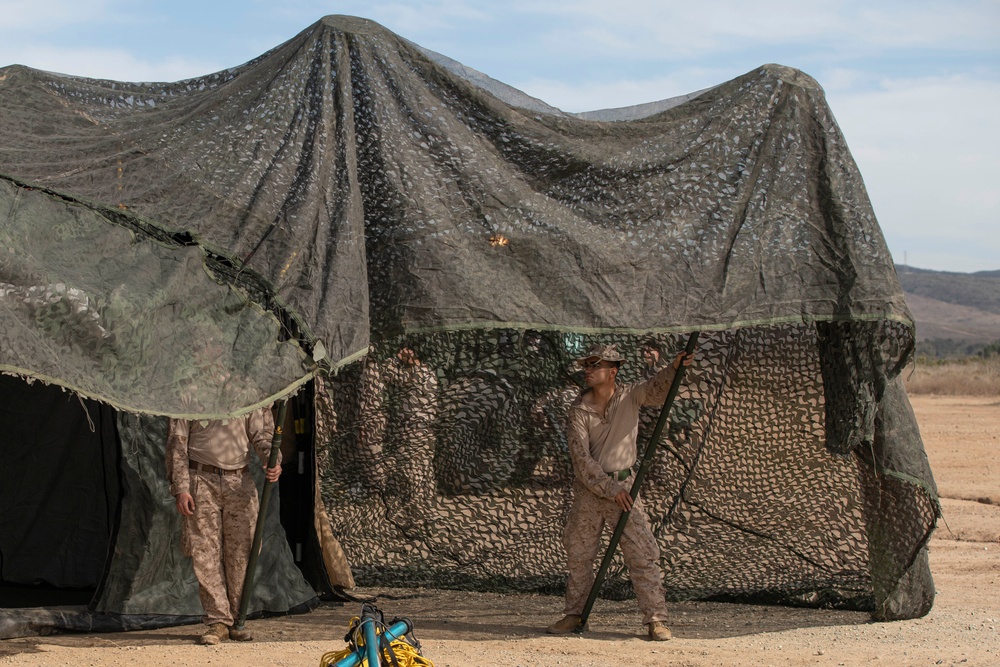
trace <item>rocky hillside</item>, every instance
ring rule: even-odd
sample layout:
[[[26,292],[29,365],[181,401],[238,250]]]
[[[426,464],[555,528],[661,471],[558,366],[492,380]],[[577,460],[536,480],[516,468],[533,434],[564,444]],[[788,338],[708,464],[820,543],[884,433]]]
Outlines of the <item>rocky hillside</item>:
[[[955,353],[973,353],[984,345],[1000,339],[1000,271],[984,271],[973,273],[942,272],[897,265],[896,270],[908,304],[916,320],[918,349],[933,356],[950,356]]]

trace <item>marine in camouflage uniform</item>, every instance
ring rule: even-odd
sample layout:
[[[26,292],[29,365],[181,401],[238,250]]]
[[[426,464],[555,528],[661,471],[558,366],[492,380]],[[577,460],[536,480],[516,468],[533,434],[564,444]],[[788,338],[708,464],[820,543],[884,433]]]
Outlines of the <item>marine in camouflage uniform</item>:
[[[567,439],[574,470],[574,499],[563,537],[569,570],[564,618],[546,628],[551,633],[570,632],[578,626],[587,599],[595,579],[594,565],[604,527],[616,525],[623,509],[631,511],[621,538],[620,545],[650,638],[657,640],[670,639],[670,633],[664,624],[667,612],[659,562],[660,552],[639,498],[632,502],[630,492],[634,477],[632,469],[637,457],[636,443],[640,408],[644,405],[662,405],[679,364],[691,364],[682,352],[671,364],[646,381],[628,385],[615,383],[618,367],[623,360],[614,345],[594,347],[577,362],[584,367],[587,387],[570,409],[567,430]]]
[[[171,493],[175,496],[177,509],[183,515],[182,552],[192,558],[193,569],[199,584],[199,596],[205,612],[204,621],[208,627],[199,642],[212,645],[227,637],[243,641],[253,639],[248,631],[232,628],[239,610],[243,586],[259,505],[256,485],[247,468],[251,461],[250,447],[254,448],[261,461],[268,462],[274,427],[271,409],[262,408],[240,419],[191,421],[171,419],[169,423],[166,464]],[[268,481],[276,481],[281,472],[280,463],[265,472]]]

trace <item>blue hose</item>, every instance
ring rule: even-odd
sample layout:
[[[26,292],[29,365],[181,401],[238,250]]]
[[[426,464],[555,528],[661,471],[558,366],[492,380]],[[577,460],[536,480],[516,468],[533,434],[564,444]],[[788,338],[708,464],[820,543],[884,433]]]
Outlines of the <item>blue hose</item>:
[[[367,657],[368,667],[376,667],[380,664],[378,639],[375,627],[375,620],[372,618],[362,618],[361,623],[361,629],[364,637],[366,657]]]
[[[378,640],[376,636],[374,618],[364,618],[361,622],[361,626],[364,636],[366,656],[362,657],[358,652],[352,653],[335,663],[334,667],[358,667],[366,662],[371,667],[378,667],[380,663],[378,652]],[[404,619],[398,621],[386,630],[383,635],[386,641],[390,643],[396,639],[404,636],[413,629],[408,620]]]

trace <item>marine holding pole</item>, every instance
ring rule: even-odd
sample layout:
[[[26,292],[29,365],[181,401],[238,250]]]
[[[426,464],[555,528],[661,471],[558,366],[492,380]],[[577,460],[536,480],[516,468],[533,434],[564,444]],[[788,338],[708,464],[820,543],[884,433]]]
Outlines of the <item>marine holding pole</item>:
[[[260,408],[241,418],[226,420],[170,420],[166,452],[166,466],[170,489],[183,520],[181,543],[183,553],[191,557],[203,608],[206,627],[198,643],[212,645],[224,640],[249,641],[253,638],[249,631],[236,625],[259,506],[257,489],[248,467],[253,461],[249,448],[255,449],[263,467],[268,486],[281,476],[280,453],[271,460],[274,420],[270,408]]]
[[[547,633],[560,634],[583,630],[600,582],[595,580],[594,566],[604,526],[618,524],[605,560],[609,560],[619,538],[622,551],[650,639],[658,641],[670,640],[671,634],[665,623],[667,616],[659,549],[638,495],[640,480],[632,469],[636,461],[639,411],[643,405],[663,405],[660,419],[653,436],[658,437],[670,405],[665,400],[674,397],[684,369],[692,364],[697,335],[692,333],[686,350],[678,354],[671,364],[646,381],[627,385],[616,382],[619,366],[624,360],[614,345],[596,345],[576,362],[584,368],[587,387],[570,408],[567,426],[567,438],[574,471],[574,498],[563,536],[569,572],[563,618],[547,627]],[[639,472],[644,472],[656,443],[651,441]],[[601,578],[607,566],[602,563]]]

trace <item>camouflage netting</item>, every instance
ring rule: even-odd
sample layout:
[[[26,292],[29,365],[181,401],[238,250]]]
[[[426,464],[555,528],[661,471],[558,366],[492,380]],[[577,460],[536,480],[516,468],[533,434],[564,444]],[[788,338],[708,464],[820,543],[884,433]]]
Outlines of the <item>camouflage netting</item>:
[[[650,335],[672,350],[686,332],[703,331],[700,353],[645,494],[662,545],[670,595],[845,604],[872,609],[878,619],[926,614],[934,595],[924,549],[938,514],[933,482],[898,373],[911,354],[914,326],[858,171],[816,81],[795,70],[771,64],[701,93],[632,110],[567,115],[359,18],[329,17],[243,67],[177,83],[125,83],[56,75],[14,65],[0,70],[0,173],[8,174],[1,222],[9,248],[0,259],[0,370],[46,379],[129,411],[189,415],[191,401],[221,417],[292,391],[317,371],[336,371],[328,385],[341,427],[321,442],[323,501],[362,583],[383,582],[554,591],[563,584],[560,534],[570,479],[559,424],[574,386],[568,359],[592,340],[616,340],[631,356],[628,373],[640,377],[639,343]],[[78,271],[85,257],[22,263],[20,228],[39,225],[72,247],[71,222],[88,222],[92,257],[110,257],[112,270]],[[42,306],[72,311],[72,326],[174,342],[151,355],[147,344],[119,340],[86,345],[37,314]],[[154,303],[191,304],[206,316],[206,331],[188,329],[187,317],[136,319],[125,327],[114,318],[139,312],[145,289]],[[223,365],[242,368],[247,381],[229,393],[191,348],[218,328]],[[214,281],[169,281],[155,267],[200,257]],[[14,345],[12,318],[46,345]],[[248,320],[258,333],[273,326],[274,343],[243,337]],[[405,344],[413,347],[421,366],[393,360]],[[112,354],[124,372],[94,380]],[[610,594],[626,593],[620,566],[609,583]],[[134,285],[123,275],[128,264],[149,274]],[[21,202],[53,200],[27,217]],[[189,289],[211,293],[215,300],[193,301]],[[155,383],[120,382],[157,372]]]
[[[236,408],[267,403],[309,379],[306,353],[283,333],[280,319],[257,304],[267,298],[247,277],[230,286],[218,279],[226,267],[196,247],[137,236],[138,222],[118,210],[102,210],[0,177],[0,209],[6,213],[0,232],[0,340],[4,341],[0,370],[53,382],[128,411],[178,416],[228,414]]]
[[[885,323],[760,326],[701,334],[696,364],[688,371],[644,487],[646,507],[661,547],[670,599],[726,599],[837,606],[873,611],[880,618],[899,618],[900,609],[886,609],[929,534],[939,510],[925,461],[920,456],[890,469],[883,464],[886,422],[908,414],[903,389],[884,372],[900,359],[899,343],[908,339],[903,324]],[[501,330],[412,335],[378,346],[364,362],[340,373],[330,390],[341,428],[319,456],[323,476],[322,490],[335,528],[360,579],[370,583],[553,592],[565,583],[561,534],[570,505],[572,468],[563,431],[568,408],[582,385],[582,375],[570,361],[593,343],[616,343],[629,354],[620,379],[639,382],[684,347],[684,337]],[[871,360],[880,365],[863,387],[880,395],[852,402],[857,419],[837,431],[828,427],[846,407],[826,400],[831,389],[856,397],[827,372],[828,365],[858,369]],[[831,328],[865,338],[874,359],[846,360],[824,340]],[[611,597],[632,594],[619,554],[603,591]],[[908,600],[904,616],[928,611],[933,593],[923,584],[916,600]],[[659,410],[647,408],[640,426],[641,450],[653,429]],[[908,433],[893,432],[893,446],[921,447],[913,426]],[[641,350],[652,345],[663,352],[660,364],[648,365]]]

